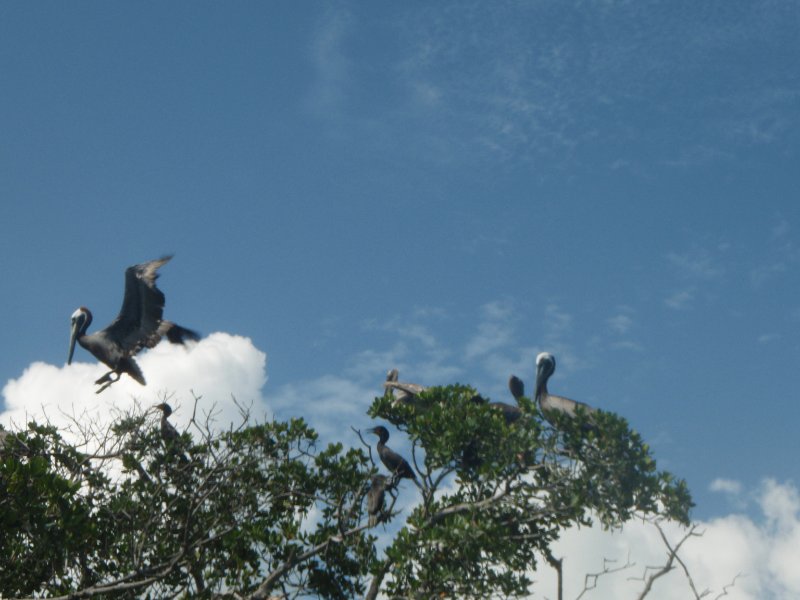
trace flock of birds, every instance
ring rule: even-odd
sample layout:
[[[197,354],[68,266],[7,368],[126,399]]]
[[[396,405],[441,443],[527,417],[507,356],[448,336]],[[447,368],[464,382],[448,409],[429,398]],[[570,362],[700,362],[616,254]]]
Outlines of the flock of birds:
[[[380,521],[384,505],[385,493],[393,488],[403,478],[411,479],[416,485],[420,486],[415,474],[409,463],[401,456],[386,445],[389,438],[389,431],[381,425],[366,431],[377,435],[379,439],[376,448],[380,460],[391,474],[388,478],[383,475],[372,475],[370,488],[367,493],[369,521],[370,525],[376,524]],[[556,365],[555,357],[547,352],[541,352],[536,359],[536,379],[534,400],[538,405],[545,419],[555,426],[562,417],[575,418],[579,411],[589,416],[598,410],[585,403],[549,393],[547,385],[549,379],[555,371]],[[388,372],[384,386],[392,395],[396,402],[413,404],[418,395],[426,391],[428,387],[418,384],[398,381],[399,373],[397,369],[393,369]],[[519,405],[513,405],[502,402],[489,402],[488,405],[502,414],[506,423],[510,425],[522,417],[523,413]],[[524,382],[515,375],[511,375],[508,382],[508,387],[511,394],[517,401],[525,395]],[[487,403],[484,398],[477,394],[471,399],[477,403]]]
[[[71,363],[76,342],[111,369],[94,383],[99,386],[95,393],[101,392],[127,374],[140,384],[145,385],[145,378],[134,357],[141,349],[154,347],[165,337],[170,343],[180,344],[198,340],[200,336],[194,331],[163,319],[165,296],[157,287],[158,269],[171,260],[171,255],[129,267],[125,273],[125,288],[121,310],[115,320],[102,330],[88,335],[87,330],[92,322],[92,314],[88,308],[81,306],[72,314],[70,343],[67,364]],[[407,478],[420,485],[410,464],[401,456],[386,445],[390,434],[384,426],[377,426],[367,431],[378,436],[376,448],[379,458],[392,476],[373,475],[367,495],[367,504],[370,527],[379,522],[383,511],[385,492],[393,487],[400,479]],[[555,356],[543,351],[536,357],[536,379],[534,399],[546,419],[555,424],[554,415],[574,417],[581,408],[587,415],[596,411],[589,405],[549,393],[546,385],[556,366]],[[391,369],[384,385],[394,396],[397,401],[410,402],[427,388],[418,384],[398,382],[398,370]],[[167,419],[173,411],[168,404],[162,403],[154,407],[161,411],[161,435],[165,443],[172,444],[180,434]],[[523,416],[520,406],[491,401],[490,406],[500,411],[508,425]],[[524,382],[513,374],[509,380],[509,390],[516,400],[524,396]],[[481,396],[475,395],[475,402],[486,402]]]

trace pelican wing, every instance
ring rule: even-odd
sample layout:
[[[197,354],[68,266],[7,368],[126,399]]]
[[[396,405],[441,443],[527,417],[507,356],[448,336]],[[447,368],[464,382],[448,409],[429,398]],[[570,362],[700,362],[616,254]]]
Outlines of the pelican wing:
[[[495,409],[501,411],[507,424],[510,424],[518,420],[522,415],[522,411],[519,406],[515,406],[501,402],[492,402],[488,404]]]
[[[575,417],[577,408],[581,407],[587,415],[596,412],[596,408],[592,407],[587,404],[564,397],[549,394],[540,399],[541,408],[544,413],[551,411],[567,415],[570,417]]]
[[[161,325],[165,298],[164,294],[156,287],[155,283],[158,276],[157,270],[171,259],[171,255],[159,259],[128,267],[125,276],[125,289],[122,307],[118,316],[104,331],[110,337],[128,354],[134,354],[144,347],[153,347],[160,339],[159,326]]]
[[[427,390],[427,387],[419,384],[391,381],[387,381],[383,384],[385,388],[391,389],[395,389],[410,395],[417,395]]]

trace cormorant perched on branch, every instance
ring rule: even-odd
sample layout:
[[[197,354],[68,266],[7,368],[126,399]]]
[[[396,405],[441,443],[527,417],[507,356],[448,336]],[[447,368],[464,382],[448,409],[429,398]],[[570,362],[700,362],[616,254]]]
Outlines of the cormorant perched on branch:
[[[181,436],[177,430],[167,419],[172,413],[171,407],[166,403],[160,403],[154,407],[162,411],[162,415],[160,425],[162,438],[166,444],[171,444]]]
[[[379,440],[376,447],[380,458],[385,467],[397,478],[408,478],[416,481],[416,477],[409,463],[398,454],[385,445],[389,437],[389,432],[384,426],[378,426],[367,431],[367,433],[373,433],[379,436]]]
[[[371,485],[367,493],[367,510],[369,517],[367,522],[371,528],[380,522],[382,513],[384,506],[384,501],[387,478],[382,475],[373,475],[371,479]]]
[[[548,378],[555,372],[556,362],[554,356],[546,352],[542,352],[536,358],[536,384],[535,399],[546,419],[553,424],[548,415],[559,414],[574,418],[579,407],[588,415],[598,410],[584,403],[567,398],[550,394],[547,389]]]
[[[184,463],[189,461],[188,457],[182,452],[178,444],[180,437],[180,432],[166,419],[172,414],[172,410],[169,404],[165,403],[160,403],[154,407],[162,411],[162,415],[160,425],[160,433],[166,447],[171,452],[176,453],[180,461]]]

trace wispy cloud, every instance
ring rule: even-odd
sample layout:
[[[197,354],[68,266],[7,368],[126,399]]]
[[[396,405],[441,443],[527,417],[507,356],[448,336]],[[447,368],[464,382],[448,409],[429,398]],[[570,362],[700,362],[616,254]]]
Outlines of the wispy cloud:
[[[718,277],[724,273],[724,269],[717,259],[708,251],[704,248],[700,247],[695,247],[690,250],[682,253],[673,252],[667,253],[667,259],[681,277],[694,280],[710,280]]]
[[[477,327],[477,331],[468,341],[465,348],[465,355],[468,361],[491,354],[501,348],[508,347],[513,339],[513,309],[510,302],[494,301],[484,305],[481,312],[483,317]]]
[[[683,310],[689,308],[690,305],[694,297],[694,289],[682,289],[673,293],[664,300],[665,305],[669,308],[676,310]]]
[[[354,17],[350,12],[342,8],[329,5],[320,22],[312,41],[310,55],[316,74],[313,89],[307,100],[313,111],[328,117],[339,114],[343,109],[348,87],[350,83],[350,60],[342,49],[343,42],[354,26]]]
[[[626,314],[619,314],[607,319],[606,322],[613,331],[621,335],[626,334],[631,328],[633,324],[632,318]]]
[[[779,277],[787,271],[787,267],[785,263],[781,261],[770,264],[761,265],[752,269],[749,274],[752,285],[757,288],[761,287],[771,280]]]

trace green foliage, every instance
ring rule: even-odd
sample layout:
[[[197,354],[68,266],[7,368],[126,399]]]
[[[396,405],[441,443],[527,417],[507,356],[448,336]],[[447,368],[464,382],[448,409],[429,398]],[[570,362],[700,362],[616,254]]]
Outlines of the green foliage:
[[[565,528],[598,519],[606,526],[617,526],[637,515],[655,515],[688,522],[691,499],[684,482],[658,470],[647,446],[622,418],[607,412],[560,419],[551,425],[528,398],[519,400],[524,415],[512,424],[465,385],[432,388],[406,403],[387,395],[374,400],[368,415],[394,426],[412,441],[421,488],[391,480],[380,531],[386,532],[380,551],[369,527],[364,500],[371,474],[382,469],[365,450],[336,443],[319,448],[317,435],[302,419],[254,424],[245,413],[239,428],[216,432],[210,424],[193,422],[193,433],[165,443],[153,413],[133,413],[119,417],[102,437],[88,426],[78,447],[65,442],[58,430],[31,423],[27,430],[9,437],[0,452],[0,595],[7,597],[83,593],[85,597],[212,597],[236,593],[239,597],[266,598],[273,594],[341,599],[374,595],[378,590],[392,597],[461,597],[517,596],[531,593],[531,572]],[[418,500],[396,511],[397,485],[411,490]]]
[[[619,525],[637,515],[663,515],[687,524],[692,503],[684,481],[675,481],[669,473],[659,472],[647,446],[622,418],[610,413],[555,418],[556,426],[550,426],[534,403],[521,398],[523,416],[509,426],[500,411],[479,399],[472,388],[456,385],[429,389],[409,402],[398,402],[388,395],[376,399],[368,414],[389,422],[408,435],[417,448],[424,449],[424,500],[415,508],[407,524],[386,552],[393,566],[388,591],[399,596],[436,595],[483,598],[491,594],[518,595],[530,594],[528,573],[562,530],[575,524],[589,524],[594,516],[606,526]]]

